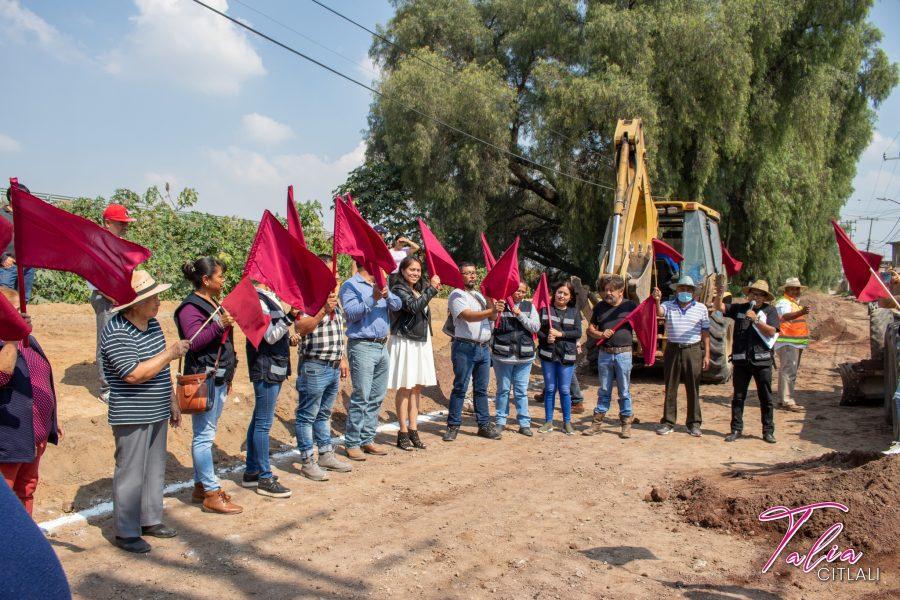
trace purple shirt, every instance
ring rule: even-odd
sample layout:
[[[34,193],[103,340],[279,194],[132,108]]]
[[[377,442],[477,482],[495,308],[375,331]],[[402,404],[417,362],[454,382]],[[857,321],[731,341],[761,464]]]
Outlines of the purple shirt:
[[[186,304],[179,313],[179,322],[186,339],[190,339],[200,328],[207,319],[209,315],[204,314],[199,308],[190,304]],[[190,351],[197,352],[221,338],[224,332],[224,328],[220,325],[219,314],[216,314],[212,321],[204,328],[190,344]]]

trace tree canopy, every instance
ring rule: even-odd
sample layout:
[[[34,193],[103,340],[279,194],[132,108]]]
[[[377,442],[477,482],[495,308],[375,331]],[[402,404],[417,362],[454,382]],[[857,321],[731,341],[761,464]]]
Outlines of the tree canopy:
[[[588,277],[596,275],[598,249],[612,204],[613,132],[618,118],[643,118],[653,195],[704,202],[723,213],[722,233],[732,251],[746,262],[745,277],[765,276],[775,281],[794,275],[820,285],[832,282],[837,265],[829,223],[850,195],[857,159],[871,139],[875,109],[897,83],[898,71],[879,46],[881,32],[866,20],[872,0],[661,0],[657,1],[539,0],[394,0],[396,13],[369,50],[384,72],[369,114],[370,142],[366,161],[342,188],[358,194],[369,184],[370,194],[360,202],[362,211],[380,198],[393,198],[394,226],[407,227],[421,214],[461,259],[480,257],[477,232],[488,231],[498,248],[520,234],[522,255],[546,266]]]

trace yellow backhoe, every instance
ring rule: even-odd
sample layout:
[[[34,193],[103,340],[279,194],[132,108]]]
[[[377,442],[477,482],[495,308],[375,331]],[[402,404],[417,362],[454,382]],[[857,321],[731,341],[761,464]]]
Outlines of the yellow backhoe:
[[[638,302],[647,298],[655,287],[659,287],[665,300],[674,295],[674,282],[682,275],[689,275],[697,285],[697,300],[709,305],[714,298],[716,277],[725,275],[719,229],[720,213],[696,201],[659,200],[652,197],[646,165],[646,150],[641,119],[619,119],[615,133],[615,163],[617,175],[613,212],[608,222],[599,257],[600,276],[615,274],[621,275],[627,283],[627,296]],[[731,367],[728,358],[731,346],[733,323],[718,312],[710,314],[711,326],[711,366],[704,374],[704,382],[725,382],[731,377]],[[664,241],[683,255],[684,260],[678,265],[653,254],[652,242],[654,238]],[[661,354],[666,342],[663,329],[660,325],[657,352]],[[641,363],[636,353],[636,364]]]

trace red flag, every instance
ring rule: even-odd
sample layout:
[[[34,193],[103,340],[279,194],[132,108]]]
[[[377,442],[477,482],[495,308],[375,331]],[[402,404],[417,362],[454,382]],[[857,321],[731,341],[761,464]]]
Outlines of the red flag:
[[[350,208],[358,215],[362,216],[355,204],[350,193],[346,193],[341,197]]]
[[[288,231],[303,247],[307,247],[300,218],[294,201],[293,192],[293,185],[288,186],[287,207],[287,213]]]
[[[386,282],[382,271],[391,272],[396,268],[396,264],[382,237],[377,233],[352,205],[348,204],[340,198],[335,198],[335,210],[333,248],[334,254],[347,254],[363,265],[374,278],[379,287],[386,287]]]
[[[657,323],[657,305],[655,299],[650,295],[611,329],[615,331],[622,327],[625,323],[631,324],[643,351],[644,365],[651,366],[655,363],[656,357]],[[597,342],[596,346],[605,343],[605,339],[601,338]]]
[[[489,246],[485,235],[483,231],[481,234],[481,241],[484,259],[487,270],[492,269],[496,263],[496,260]]]
[[[535,291],[532,299],[532,303],[536,311],[540,313],[541,310],[551,308],[551,303],[548,280],[546,273],[542,273],[540,281]]]
[[[860,302],[869,302],[882,298],[886,298],[890,296],[884,285],[866,258],[855,246],[847,234],[836,221],[832,220],[835,235],[844,272],[852,292]]]
[[[427,267],[431,276],[437,275],[443,284],[465,290],[465,285],[458,266],[450,255],[431,231],[422,219],[417,219],[422,237]]]
[[[17,264],[23,267],[33,267],[72,272],[83,277],[118,304],[128,303],[136,297],[131,285],[132,271],[151,256],[151,252],[138,244],[122,239],[93,222],[53,206],[26,192],[11,182],[11,198],[14,215],[14,240]]]
[[[2,294],[0,294],[0,340],[9,341],[15,341],[27,339],[32,329],[25,321],[12,303]],[[4,244],[4,238],[6,235],[5,227],[0,224],[0,247],[5,247],[9,242],[9,238],[7,237]],[[8,223],[4,219],[0,219],[4,223]],[[7,224],[6,227],[12,228]]]
[[[308,314],[316,314],[326,302],[328,296],[336,286],[336,281],[332,272],[324,262],[295,239],[267,209],[264,214],[249,252],[243,275],[266,284],[270,288],[282,299],[292,306],[301,309]]]
[[[248,277],[244,277],[220,303],[233,318],[252,345],[257,349],[271,321],[271,316],[263,313],[258,294]]]
[[[490,270],[482,282],[481,287],[482,294],[487,298],[494,299],[504,299],[510,297],[518,288],[520,281],[518,258],[517,254],[519,243],[519,236],[514,241]]]
[[[652,245],[654,256],[668,257],[677,264],[682,262],[685,258],[676,249],[661,240],[653,238],[652,241]]]
[[[5,219],[0,219],[0,250],[5,250],[9,243],[13,237],[13,228],[9,221]]]
[[[736,259],[730,254],[723,241],[721,244],[723,266],[725,266],[726,272],[729,277],[736,275],[742,268],[743,262]]]

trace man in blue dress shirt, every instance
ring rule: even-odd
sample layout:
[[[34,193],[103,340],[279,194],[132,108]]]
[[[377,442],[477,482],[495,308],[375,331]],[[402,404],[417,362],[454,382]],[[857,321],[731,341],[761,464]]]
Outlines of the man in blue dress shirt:
[[[381,406],[387,387],[389,360],[386,345],[390,326],[389,310],[400,310],[401,300],[386,287],[379,289],[376,285],[373,277],[362,264],[357,263],[358,272],[341,285],[339,294],[347,322],[348,356],[353,389],[348,412],[345,436],[345,445],[348,457],[353,460],[362,461],[366,459],[365,454],[382,455],[387,454],[374,444],[376,429]]]

